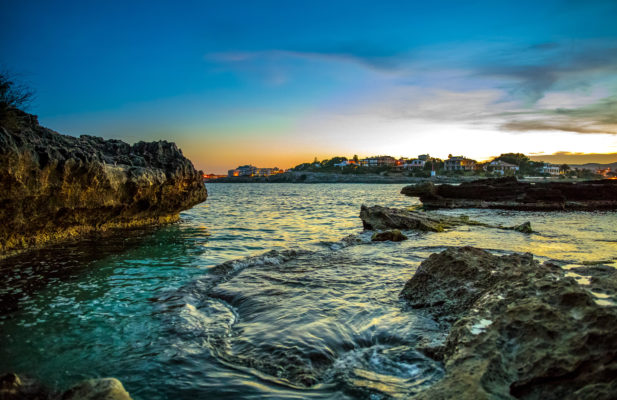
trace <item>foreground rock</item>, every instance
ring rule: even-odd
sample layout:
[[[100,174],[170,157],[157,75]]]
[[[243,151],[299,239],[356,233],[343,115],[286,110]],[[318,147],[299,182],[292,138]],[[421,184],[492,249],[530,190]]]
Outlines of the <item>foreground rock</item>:
[[[522,210],[584,210],[617,209],[617,180],[609,180],[589,181],[576,183],[570,182],[548,182],[536,183],[520,182],[514,177],[509,178],[487,179],[461,183],[457,186],[447,184],[435,185],[429,182],[417,185],[411,185],[403,188],[401,193],[410,196],[419,197],[424,206],[430,208],[492,208]]]
[[[202,176],[182,154],[175,144],[163,141],[149,143],[141,142],[131,145],[118,140],[109,140],[85,135],[78,138],[62,135],[39,125],[36,117],[14,109],[0,123],[0,233],[0,256],[14,250],[21,250],[80,236],[92,232],[101,232],[114,228],[122,228],[176,221],[179,212],[205,200],[207,195]]]
[[[121,382],[114,378],[104,378],[87,380],[79,383],[63,393],[56,393],[44,387],[37,382],[31,379],[19,376],[13,373],[8,373],[0,376],[0,400],[105,400],[131,400],[129,393],[125,390]]]
[[[446,377],[416,397],[422,399],[444,399],[453,398],[476,399],[501,398],[550,399],[612,399],[617,390],[617,312],[614,307],[602,307],[596,303],[593,296],[573,279],[565,277],[562,268],[549,264],[540,265],[530,254],[516,254],[498,257],[480,249],[465,247],[434,254],[421,264],[415,275],[406,284],[401,294],[413,308],[423,309],[450,330],[443,347],[426,349],[428,354],[445,362]]]
[[[376,205],[370,207],[363,205],[361,207],[360,216],[365,230],[378,230],[395,229],[414,230],[428,232],[441,232],[448,229],[463,225],[478,226],[508,230],[514,230],[523,233],[533,233],[530,222],[526,222],[520,225],[508,227],[487,224],[471,220],[465,216],[456,217],[442,216],[431,216],[424,212],[414,211],[403,209],[390,208]]]

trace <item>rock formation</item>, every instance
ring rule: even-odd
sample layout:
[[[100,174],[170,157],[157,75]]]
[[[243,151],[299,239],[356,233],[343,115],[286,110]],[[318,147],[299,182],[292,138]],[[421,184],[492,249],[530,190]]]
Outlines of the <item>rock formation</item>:
[[[162,223],[177,220],[179,212],[205,200],[207,195],[201,174],[173,143],[163,141],[130,145],[121,141],[83,135],[78,138],[59,134],[39,125],[35,116],[12,109],[0,122],[0,246],[0,256],[16,251],[80,236],[92,232],[102,232],[110,229]]]
[[[372,235],[371,240],[375,242],[378,241],[387,241],[400,242],[408,239],[408,237],[401,233],[401,231],[397,229],[392,229],[394,230],[390,230],[382,232],[377,232]]]
[[[77,384],[70,389],[62,393],[56,393],[43,386],[35,380],[25,377],[21,377],[14,373],[6,373],[0,377],[0,400],[131,400],[129,393],[125,390],[121,382],[114,378],[108,378],[92,379],[81,382]]]
[[[465,216],[454,217],[446,216],[429,215],[424,212],[414,211],[403,209],[390,208],[376,205],[369,207],[362,205],[361,207],[360,216],[365,230],[378,230],[395,229],[414,230],[428,232],[440,232],[460,225],[481,226],[491,228],[507,230],[514,230],[523,233],[533,233],[530,222],[526,222],[520,225],[509,227],[505,227],[497,225],[492,225],[471,220]]]
[[[432,255],[420,265],[415,275],[407,282],[401,294],[411,307],[426,312],[450,331],[442,347],[425,349],[428,354],[445,362],[446,376],[430,388],[416,395],[417,399],[445,399],[449,398],[472,399],[514,398],[533,399],[612,399],[617,390],[617,311],[614,306],[600,306],[591,293],[571,278],[566,277],[562,268],[546,263],[541,265],[529,254],[515,254],[499,257],[480,249],[466,247],[449,249],[441,253]]]
[[[400,193],[410,196],[419,197],[424,206],[428,208],[492,208],[522,210],[582,210],[617,209],[617,180],[605,180],[578,182],[540,182],[536,183],[520,182],[514,177],[487,179],[461,183],[457,186],[448,184],[436,185],[429,182],[417,185],[405,186]]]

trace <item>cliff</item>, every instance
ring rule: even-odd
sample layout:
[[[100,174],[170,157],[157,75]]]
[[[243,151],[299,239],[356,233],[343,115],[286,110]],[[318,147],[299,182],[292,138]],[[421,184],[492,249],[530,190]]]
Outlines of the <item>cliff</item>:
[[[462,183],[458,186],[445,184],[435,185],[429,182],[417,185],[411,185],[403,188],[401,194],[418,197],[426,208],[492,208],[522,210],[582,210],[617,209],[617,180],[605,180],[577,182],[521,182],[513,178],[485,179]]]
[[[112,229],[163,223],[177,220],[179,212],[206,200],[207,193],[200,174],[174,143],[163,141],[130,145],[121,141],[83,135],[78,138],[60,134],[39,125],[36,117],[18,110],[12,110],[0,123],[0,257],[13,252],[81,236],[93,232],[103,232]]]

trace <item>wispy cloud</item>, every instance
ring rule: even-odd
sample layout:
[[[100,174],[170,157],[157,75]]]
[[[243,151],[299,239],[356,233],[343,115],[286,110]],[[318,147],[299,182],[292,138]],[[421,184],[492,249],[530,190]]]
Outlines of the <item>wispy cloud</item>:
[[[458,46],[444,45],[410,51],[395,50],[374,43],[354,42],[288,49],[269,49],[256,51],[212,53],[205,56],[208,61],[223,64],[241,71],[261,70],[265,82],[288,83],[297,65],[294,61],[352,63],[362,67],[377,80],[390,75],[391,80],[363,106],[353,103],[341,112],[373,112],[390,119],[417,119],[433,121],[455,121],[478,125],[487,124],[509,132],[544,131],[561,131],[585,134],[592,133],[617,134],[617,41],[587,40],[586,41],[546,42],[530,45],[508,45],[497,43],[463,43]]]

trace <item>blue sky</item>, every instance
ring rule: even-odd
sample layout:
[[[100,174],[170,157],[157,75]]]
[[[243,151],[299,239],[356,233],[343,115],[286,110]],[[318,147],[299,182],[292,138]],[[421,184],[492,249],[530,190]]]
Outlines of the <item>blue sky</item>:
[[[91,134],[129,141],[166,139],[176,141],[200,169],[219,172],[243,163],[288,167],[316,156],[389,154],[406,157],[428,152],[441,157],[458,152],[481,160],[510,150],[536,154],[569,153],[617,153],[617,1],[479,1],[391,2],[357,1],[120,2],[8,1],[0,5],[4,23],[0,26],[0,65],[36,90],[37,98],[31,109],[45,126],[70,135]]]

